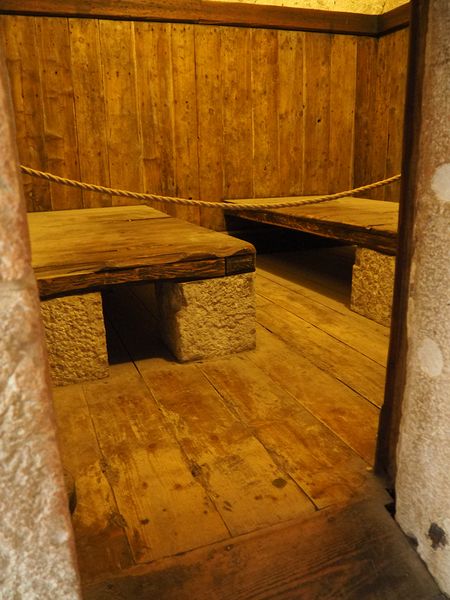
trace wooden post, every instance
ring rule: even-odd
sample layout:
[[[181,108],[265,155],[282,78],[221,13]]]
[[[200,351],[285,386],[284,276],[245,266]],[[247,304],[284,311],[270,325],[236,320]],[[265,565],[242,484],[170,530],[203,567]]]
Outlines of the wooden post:
[[[402,166],[402,186],[399,213],[399,235],[393,303],[390,347],[389,352],[384,404],[381,412],[378,442],[376,457],[376,469],[378,473],[386,475],[390,483],[394,483],[396,471],[396,452],[405,378],[405,364],[407,347],[406,330],[406,321],[413,242],[413,232],[416,209],[416,177],[420,122],[425,43],[425,34],[427,26],[428,2],[413,2],[411,18],[407,94],[404,127],[404,146]]]

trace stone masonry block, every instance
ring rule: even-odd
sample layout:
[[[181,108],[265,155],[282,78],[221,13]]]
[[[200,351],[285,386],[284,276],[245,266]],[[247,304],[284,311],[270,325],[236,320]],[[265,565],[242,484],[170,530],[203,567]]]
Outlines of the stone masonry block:
[[[89,293],[80,295],[64,297],[41,301],[41,310],[45,331],[50,368],[53,384],[57,386],[107,377],[109,372],[104,323],[103,318],[101,293]]]
[[[351,303],[351,309],[383,325],[390,326],[395,268],[395,257],[384,254],[365,248],[357,248],[356,259],[353,269]]]
[[[177,359],[183,362],[227,355],[255,348],[255,308],[254,273],[248,273],[220,278],[183,283],[158,282],[156,289],[158,302],[162,323],[162,333],[165,341]]]

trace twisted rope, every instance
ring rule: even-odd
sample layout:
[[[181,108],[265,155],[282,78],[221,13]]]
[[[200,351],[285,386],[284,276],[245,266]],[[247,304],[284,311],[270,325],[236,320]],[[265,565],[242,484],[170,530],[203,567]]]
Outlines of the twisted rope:
[[[102,193],[139,200],[145,203],[149,201],[158,201],[187,206],[196,206],[208,208],[221,208],[228,211],[234,212],[243,210],[256,211],[268,208],[275,209],[318,204],[324,202],[353,195],[393,183],[401,178],[400,174],[370,184],[345,191],[301,200],[288,200],[280,202],[250,204],[242,203],[235,203],[234,201],[216,202],[198,200],[147,193],[141,193],[118,189],[72,180],[49,173],[33,169],[20,164],[20,170],[27,175],[44,179],[48,181],[84,190]]]

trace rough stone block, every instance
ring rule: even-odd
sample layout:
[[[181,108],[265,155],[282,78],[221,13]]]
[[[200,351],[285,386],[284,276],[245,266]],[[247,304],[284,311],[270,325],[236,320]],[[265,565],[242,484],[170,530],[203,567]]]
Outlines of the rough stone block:
[[[156,289],[162,324],[162,333],[165,341],[178,360],[183,361],[196,360],[227,355],[255,348],[255,306],[254,277],[253,272],[215,279],[184,283],[158,282]]]
[[[35,282],[31,279],[21,282],[21,287],[14,283],[0,284],[0,456],[1,460],[0,479],[0,596],[1,600],[66,598],[72,600],[81,598],[77,579],[72,529],[67,508],[67,499],[63,485],[62,468],[58,451],[41,323],[39,317],[39,302]]]
[[[353,269],[351,303],[351,309],[358,313],[386,326],[390,326],[395,268],[395,257],[387,255],[365,248],[357,248],[356,259]]]
[[[41,310],[45,331],[50,369],[53,383],[56,386],[102,378],[108,376],[108,362],[101,296],[99,292],[65,297],[41,301]]]

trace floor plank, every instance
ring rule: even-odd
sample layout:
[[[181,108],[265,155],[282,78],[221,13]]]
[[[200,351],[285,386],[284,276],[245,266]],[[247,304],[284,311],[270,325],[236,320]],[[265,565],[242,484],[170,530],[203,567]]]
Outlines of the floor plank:
[[[166,429],[151,395],[132,363],[112,366],[109,379],[87,383],[84,387],[88,404],[97,433],[100,448],[104,456],[104,471],[113,488],[135,561],[144,562],[167,556],[229,537],[229,532],[205,491],[191,472],[190,467],[177,443]]]
[[[229,358],[205,362],[201,365],[201,369],[242,421],[249,427],[253,429],[257,437],[271,453],[278,464],[282,466],[315,503],[320,508],[343,501],[347,501],[363,489],[367,472],[367,465],[330,430],[306,410],[259,368],[242,355]]]
[[[143,288],[134,288],[133,292],[142,302],[134,305],[133,315],[128,315],[131,299],[127,300],[127,291],[115,295],[114,303],[108,305],[113,309],[119,334],[129,348],[143,379],[157,401],[162,415],[189,461],[192,470],[205,487],[232,535],[237,535],[315,510],[313,504],[284,470],[273,461],[270,455],[253,433],[225,404],[221,395],[210,383],[195,364],[176,364],[157,338],[154,329],[155,321],[148,318],[148,312],[145,307],[152,304],[151,289],[144,292]],[[142,355],[141,344],[152,338],[152,358],[139,360]]]
[[[267,374],[299,403],[324,424],[369,464],[372,465],[374,460],[376,436],[378,428],[379,410],[347,386],[319,368],[283,341],[273,336],[261,326],[257,326],[257,350],[248,358]]]
[[[330,249],[316,249],[312,251],[293,252],[268,255],[258,255],[258,275],[277,283],[282,287],[292,291],[301,298],[306,297],[313,301],[317,305],[324,306],[343,315],[362,329],[370,336],[383,341],[387,348],[389,340],[389,329],[356,313],[350,309],[350,301],[352,266],[355,258],[353,247],[342,247]]]
[[[76,542],[80,572],[83,580],[89,580],[102,574],[112,573],[133,565],[133,559],[123,523],[114,495],[114,491],[104,472],[103,456],[98,446],[98,441],[84,393],[81,385],[73,385],[53,389],[53,395],[63,467],[75,478],[77,506],[72,519]]]
[[[161,600],[303,600],[437,600],[443,598],[425,567],[389,515],[379,503],[365,501],[350,506],[319,512],[312,518],[292,522],[260,532],[234,539],[232,543],[222,543],[192,552],[184,556],[155,563],[152,567],[134,570],[126,576],[93,585],[85,590],[85,600],[112,600],[157,598]]]
[[[232,414],[224,404],[221,397],[195,365],[175,365],[161,358],[138,362],[137,366],[144,380],[152,391],[166,420],[171,423],[175,437],[191,462],[192,470],[203,482],[232,535],[237,535],[314,511],[314,506],[289,476],[272,459],[264,447],[254,435],[252,430]]]
[[[343,342],[353,349],[376,362],[382,366],[386,366],[387,358],[387,347],[385,337],[381,336],[367,335],[367,328],[351,315],[345,315],[319,304],[284,287],[260,275],[256,285],[256,290],[258,294],[269,300],[274,304],[281,307],[325,332],[332,337]]]
[[[117,287],[103,294],[111,369],[110,379],[54,390],[65,465],[74,473],[80,499],[73,518],[87,599],[182,598],[258,599],[395,598],[394,589],[409,595],[404,575],[394,579],[387,558],[373,554],[364,535],[389,552],[399,548],[389,543],[391,532],[378,536],[370,511],[347,518],[332,532],[342,513],[363,498],[370,498],[380,506],[388,501],[371,471],[384,379],[384,356],[388,341],[388,330],[348,310],[352,249],[340,248],[258,257],[257,290],[257,349],[234,356],[185,365],[178,364],[160,341],[153,286]]]

